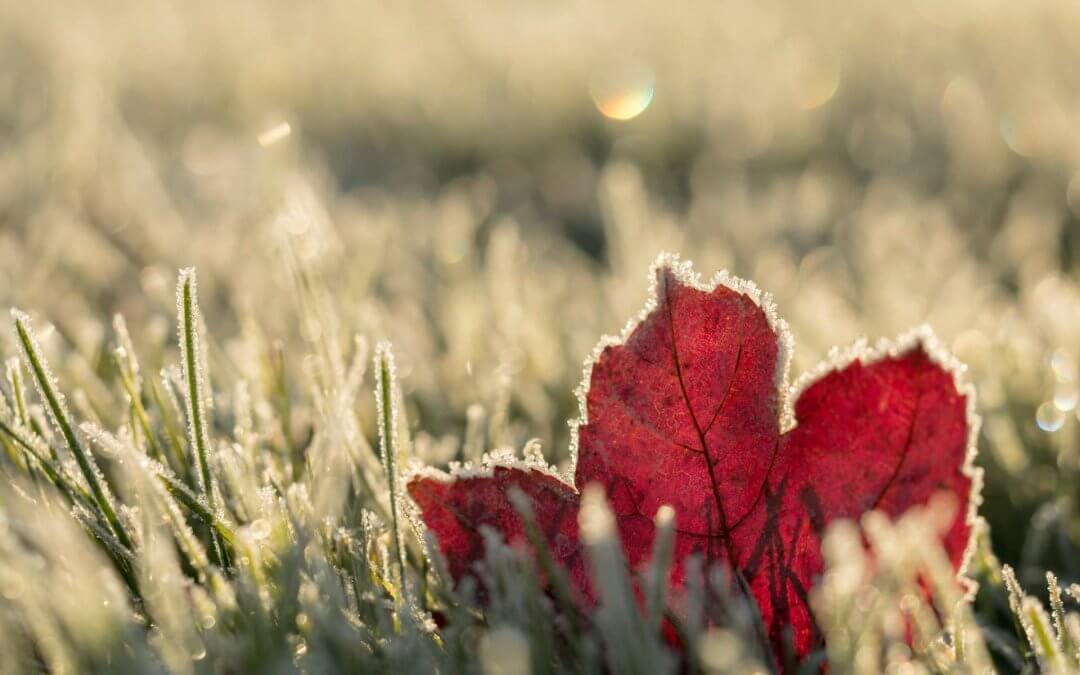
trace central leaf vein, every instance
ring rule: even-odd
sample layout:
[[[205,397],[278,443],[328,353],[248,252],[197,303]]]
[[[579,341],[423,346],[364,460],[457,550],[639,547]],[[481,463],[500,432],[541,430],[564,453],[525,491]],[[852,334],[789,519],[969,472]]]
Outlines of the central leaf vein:
[[[692,403],[687,392],[681,364],[679,359],[672,304],[667,279],[662,279],[667,318],[669,325],[675,371],[683,399],[700,443],[706,465],[719,519],[720,531],[728,559],[732,565],[736,562],[727,522],[719,485],[714,472],[714,463],[703,431],[694,411]],[[742,351],[742,339],[740,339],[738,351],[727,391],[718,409],[723,408],[733,387],[735,377],[737,373]]]

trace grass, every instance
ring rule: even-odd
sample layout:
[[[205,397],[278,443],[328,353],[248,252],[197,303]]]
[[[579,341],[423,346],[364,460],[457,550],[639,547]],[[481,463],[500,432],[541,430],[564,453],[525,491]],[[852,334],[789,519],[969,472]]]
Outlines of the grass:
[[[401,510],[402,399],[390,344],[381,342],[374,352],[371,389],[382,465],[377,475],[321,429],[302,442],[285,441],[273,392],[241,386],[227,404],[210,406],[193,269],[181,271],[178,284],[178,324],[188,435],[171,456],[164,453],[168,414],[159,395],[149,395],[125,328],[117,332],[111,385],[128,397],[119,427],[109,432],[93,420],[76,425],[25,314],[14,313],[15,331],[39,395],[40,406],[18,391],[18,369],[11,364],[0,419],[5,446],[0,566],[7,602],[3,607],[5,667],[12,672],[520,672],[737,673],[773,668],[754,609],[732,594],[723,570],[691,566],[686,594],[674,597],[662,582],[671,559],[671,518],[662,511],[641,613],[603,494],[589,491],[583,496],[582,532],[601,604],[587,616],[575,608],[561,571],[554,567],[524,502],[520,505],[530,539],[540,552],[536,560],[490,536],[485,569],[489,598],[480,606],[471,583],[453,587],[439,558],[425,558]],[[935,509],[916,510],[894,525],[873,516],[863,522],[878,564],[871,564],[859,534],[844,523],[831,528],[824,542],[829,568],[813,600],[828,651],[787,670],[814,672],[825,656],[835,672],[874,672],[900,666],[925,672],[1080,671],[1078,586],[1065,589],[1049,574],[1049,613],[990,552],[985,531],[974,564],[982,589],[975,606],[963,599],[935,537]],[[1006,598],[1016,633],[994,627],[994,598]],[[660,633],[664,618],[688,649],[673,652]],[[56,432],[26,423],[40,407],[47,409]],[[266,358],[262,380],[282,387],[275,358]],[[100,609],[91,625],[82,623],[69,603]],[[321,401],[355,401],[355,392],[317,391]],[[316,469],[330,453],[344,460],[330,476]],[[553,580],[550,596],[538,590],[539,574]],[[312,498],[324,489],[338,495],[332,502]],[[363,387],[356,366],[347,386]],[[259,432],[250,409],[264,410]],[[296,469],[290,452],[304,459]]]

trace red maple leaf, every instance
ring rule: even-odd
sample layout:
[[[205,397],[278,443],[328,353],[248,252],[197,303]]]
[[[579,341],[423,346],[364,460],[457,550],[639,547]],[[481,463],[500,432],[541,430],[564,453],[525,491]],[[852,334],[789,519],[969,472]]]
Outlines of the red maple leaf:
[[[668,503],[675,509],[675,562],[670,576],[673,589],[683,586],[685,557],[696,553],[741,575],[760,610],[764,625],[778,655],[785,640],[793,644],[797,658],[806,655],[820,641],[807,598],[823,568],[820,543],[824,528],[834,519],[855,519],[875,508],[893,518],[945,491],[962,504],[942,542],[959,574],[971,539],[978,478],[972,465],[976,425],[971,390],[957,382],[962,367],[944,352],[926,328],[868,351],[860,342],[787,388],[791,342],[785,322],[777,318],[769,297],[748,282],[721,274],[706,286],[677,258],[662,255],[653,267],[654,293],[639,321],[628,326],[621,339],[603,339],[580,391],[582,419],[574,425],[572,485],[547,468],[504,464],[448,475],[425,472],[412,477],[407,488],[456,579],[473,573],[485,550],[480,528],[491,527],[511,543],[524,539],[523,525],[507,495],[515,488],[526,494],[553,555],[589,604],[593,599],[578,533],[579,490],[593,481],[602,485],[610,499],[625,557],[638,570],[651,554],[656,510]]]

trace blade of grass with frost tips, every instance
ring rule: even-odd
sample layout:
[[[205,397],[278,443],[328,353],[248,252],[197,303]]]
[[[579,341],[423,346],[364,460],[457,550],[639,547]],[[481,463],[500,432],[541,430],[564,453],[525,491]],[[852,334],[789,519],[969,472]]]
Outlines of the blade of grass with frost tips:
[[[122,347],[113,352],[113,361],[119,375],[121,383],[129,399],[129,404],[132,416],[143,434],[152,456],[162,462],[166,461],[163,451],[153,430],[147,411],[143,405],[135,374],[130,368],[127,355]]]
[[[376,378],[376,397],[381,455],[388,485],[391,522],[391,534],[393,538],[399,574],[400,591],[398,601],[402,600],[405,592],[405,558],[398,509],[398,481],[396,436],[397,432],[397,409],[394,392],[396,386],[393,357],[389,343],[380,343],[376,348],[374,359]]]
[[[2,444],[4,452],[15,465],[22,470],[28,472],[33,478],[35,474],[23,452],[18,449],[7,435],[0,435],[0,444]],[[16,414],[9,403],[6,392],[0,389],[0,421],[7,420],[12,420],[14,425],[19,426]]]
[[[88,504],[93,504],[93,497],[65,473],[61,467],[56,466],[51,458],[44,455],[39,449],[35,448],[32,441],[22,436],[20,431],[0,420],[0,431],[24,449],[28,457],[33,460],[51,482],[67,496],[70,502],[75,503],[81,499]]]
[[[1063,653],[1063,657],[1071,668],[1076,668],[1080,665],[1078,661],[1077,648],[1073,642],[1067,624],[1067,616],[1062,599],[1062,592],[1056,576],[1053,572],[1047,571],[1046,575],[1048,592],[1056,637]]]
[[[20,424],[25,426],[29,426],[31,421],[27,410],[25,395],[25,388],[18,359],[14,357],[6,362],[5,374],[12,392],[15,413]]]
[[[141,597],[132,569],[133,554],[131,546],[121,543],[113,532],[108,521],[102,521],[93,496],[74,479],[43,447],[47,444],[41,437],[30,433],[25,427],[13,426],[0,419],[0,431],[24,449],[28,465],[35,464],[39,469],[67,499],[71,505],[73,514],[90,536],[99,542],[114,561],[118,571],[134,596]]]
[[[205,549],[188,525],[179,510],[179,500],[169,490],[167,481],[160,474],[156,474],[158,488],[160,492],[159,497],[179,550],[181,550],[194,569],[202,575],[208,577],[216,573],[216,569],[211,567]],[[211,525],[217,525],[215,520]],[[153,469],[148,472],[154,473]]]
[[[159,413],[166,440],[177,462],[175,469],[185,480],[190,481],[189,464],[186,459],[182,438],[182,431],[177,431],[177,424],[176,419],[165,402],[157,383],[153,377],[149,381],[150,396]],[[177,410],[174,405],[173,410]]]
[[[658,510],[654,519],[656,530],[647,581],[647,619],[649,631],[653,634],[658,634],[662,617],[666,608],[665,590],[668,586],[668,575],[673,555],[675,513],[671,505],[662,505]]]
[[[292,408],[285,364],[284,344],[280,341],[275,341],[271,348],[270,361],[270,367],[272,382],[270,401],[280,421],[283,444],[282,452],[294,481],[302,474],[304,463],[295,445],[292,435]]]
[[[602,488],[590,483],[582,492],[579,526],[588,555],[592,579],[599,592],[600,604],[596,616],[596,622],[606,644],[614,672],[648,675],[671,672],[673,661],[656,636],[650,635],[640,615],[632,584],[616,530],[615,519]]]
[[[423,545],[428,554],[424,559],[425,571],[425,577],[430,574],[434,576],[438,583],[432,584],[425,584],[426,591],[423,597],[425,602],[430,599],[438,601],[451,610],[459,610],[464,611],[460,599],[452,586],[452,577],[447,567],[446,562],[439,549],[437,540],[432,532],[428,531],[423,534]],[[369,545],[370,536],[365,532],[363,546],[365,551]],[[372,514],[365,519],[369,520],[374,516]],[[369,525],[364,527],[365,531],[370,529]]]
[[[1026,620],[1023,608],[1023,601],[1026,596],[1020,585],[1013,568],[1006,563],[1001,569],[1001,576],[1006,593],[1008,605],[1016,633],[1027,641],[1030,645],[1034,646],[1030,623]]]
[[[24,380],[20,363],[18,357],[12,357],[6,361],[5,375],[12,393],[12,404],[15,426],[23,427],[39,437],[43,437],[40,427],[31,415],[27,403]],[[57,450],[50,445],[48,451],[54,460],[58,458]]]
[[[179,337],[183,376],[186,387],[185,396],[188,418],[189,443],[195,450],[199,484],[208,508],[212,513],[216,507],[213,477],[209,462],[209,438],[205,417],[204,386],[200,355],[201,347],[197,333],[198,312],[195,268],[187,268],[180,271],[177,289],[177,296],[179,320]],[[224,567],[228,565],[226,551],[216,531],[210,529],[211,549],[216,563]]]
[[[73,517],[92,538],[98,542],[115,562],[116,568],[124,582],[135,598],[141,597],[137,580],[134,573],[135,560],[130,548],[118,541],[110,530],[99,523],[95,515],[82,505],[76,504],[73,510]]]
[[[156,473],[159,480],[173,498],[207,526],[211,527],[224,542],[234,547],[236,540],[235,535],[230,527],[219,518],[182,483],[162,468]]]
[[[0,446],[2,446],[4,456],[16,467],[20,470],[26,472],[32,478],[36,478],[36,473],[29,460],[25,457],[24,452],[20,451],[12,442],[6,434],[0,436]]]
[[[128,549],[132,549],[132,543],[116,513],[104,478],[91,455],[83,448],[74,430],[63,400],[62,394],[57,390],[52,376],[36,342],[30,331],[29,317],[20,311],[13,310],[17,335],[41,398],[45,401],[53,421],[63,436],[91,490],[96,506],[101,512],[117,540]]]
[[[100,542],[109,553],[117,559],[126,563],[120,568],[130,573],[130,566],[134,564],[134,554],[114,537],[110,530],[100,524],[95,514],[83,506],[77,505],[72,512],[76,520],[96,539]],[[134,592],[137,588],[133,581],[131,585]]]
[[[508,495],[512,505],[521,519],[526,536],[532,546],[541,569],[546,577],[554,595],[562,610],[574,617],[580,627],[584,627],[587,622],[574,599],[572,591],[564,571],[556,565],[547,541],[539,529],[531,505],[523,492],[516,486],[510,490]]]
[[[126,458],[128,462],[144,473],[153,477],[155,486],[152,493],[164,506],[165,514],[178,528],[176,538],[182,549],[187,548],[189,542],[184,539],[195,538],[178,513],[178,504],[183,504],[202,522],[216,531],[231,546],[235,546],[235,533],[224,523],[205,507],[188,488],[176,480],[168,469],[158,461],[136,452],[132,444],[122,442],[113,435],[93,423],[83,423],[80,428],[87,437],[112,454]],[[204,555],[199,554],[197,562],[199,567],[205,567]]]
[[[1028,597],[1023,599],[1022,608],[1025,620],[1029,628],[1029,640],[1045,672],[1054,673],[1065,672],[1065,664],[1060,646],[1053,634],[1048,617],[1043,606],[1036,598]]]
[[[570,657],[572,662],[579,664],[583,661],[582,645],[579,637],[589,629],[589,620],[574,600],[570,586],[564,570],[557,566],[552,555],[547,541],[541,533],[536,521],[531,505],[524,493],[515,486],[508,494],[511,503],[521,519],[526,537],[532,546],[536,561],[547,582],[548,587],[553,595],[559,612],[571,619],[572,634],[566,636],[566,642],[571,649]],[[428,549],[438,556],[439,548],[432,541]]]

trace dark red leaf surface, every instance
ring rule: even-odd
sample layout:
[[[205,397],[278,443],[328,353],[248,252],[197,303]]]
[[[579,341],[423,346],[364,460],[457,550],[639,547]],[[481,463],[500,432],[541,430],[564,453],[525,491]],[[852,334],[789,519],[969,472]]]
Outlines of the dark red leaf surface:
[[[748,584],[775,649],[790,640],[798,657],[806,654],[821,641],[808,605],[808,595],[824,568],[819,544],[824,529],[833,519],[856,519],[873,508],[894,517],[944,491],[966,506],[971,500],[973,483],[967,455],[970,431],[966,397],[927,334],[919,334],[876,353],[855,353],[849,362],[822,369],[819,377],[801,389],[792,411],[785,410],[786,384],[786,329],[751,285],[735,280],[701,288],[684,265],[663,257],[656,267],[655,297],[643,319],[619,342],[603,348],[592,368],[585,399],[585,417],[578,431],[573,487],[537,468],[505,466],[480,475],[455,477],[423,475],[412,478],[407,488],[457,579],[469,574],[484,553],[480,527],[490,527],[512,542],[524,539],[522,525],[507,496],[514,486],[525,493],[554,555],[588,603],[593,601],[576,529],[580,488],[594,482],[603,485],[615,515],[624,552],[631,566],[638,569],[651,553],[656,510],[665,503],[675,507],[676,554],[670,582],[675,589],[683,585],[685,557],[694,553],[741,574]],[[967,510],[960,508],[942,543],[959,571],[971,532]],[[781,427],[793,411],[794,427],[785,432]]]

